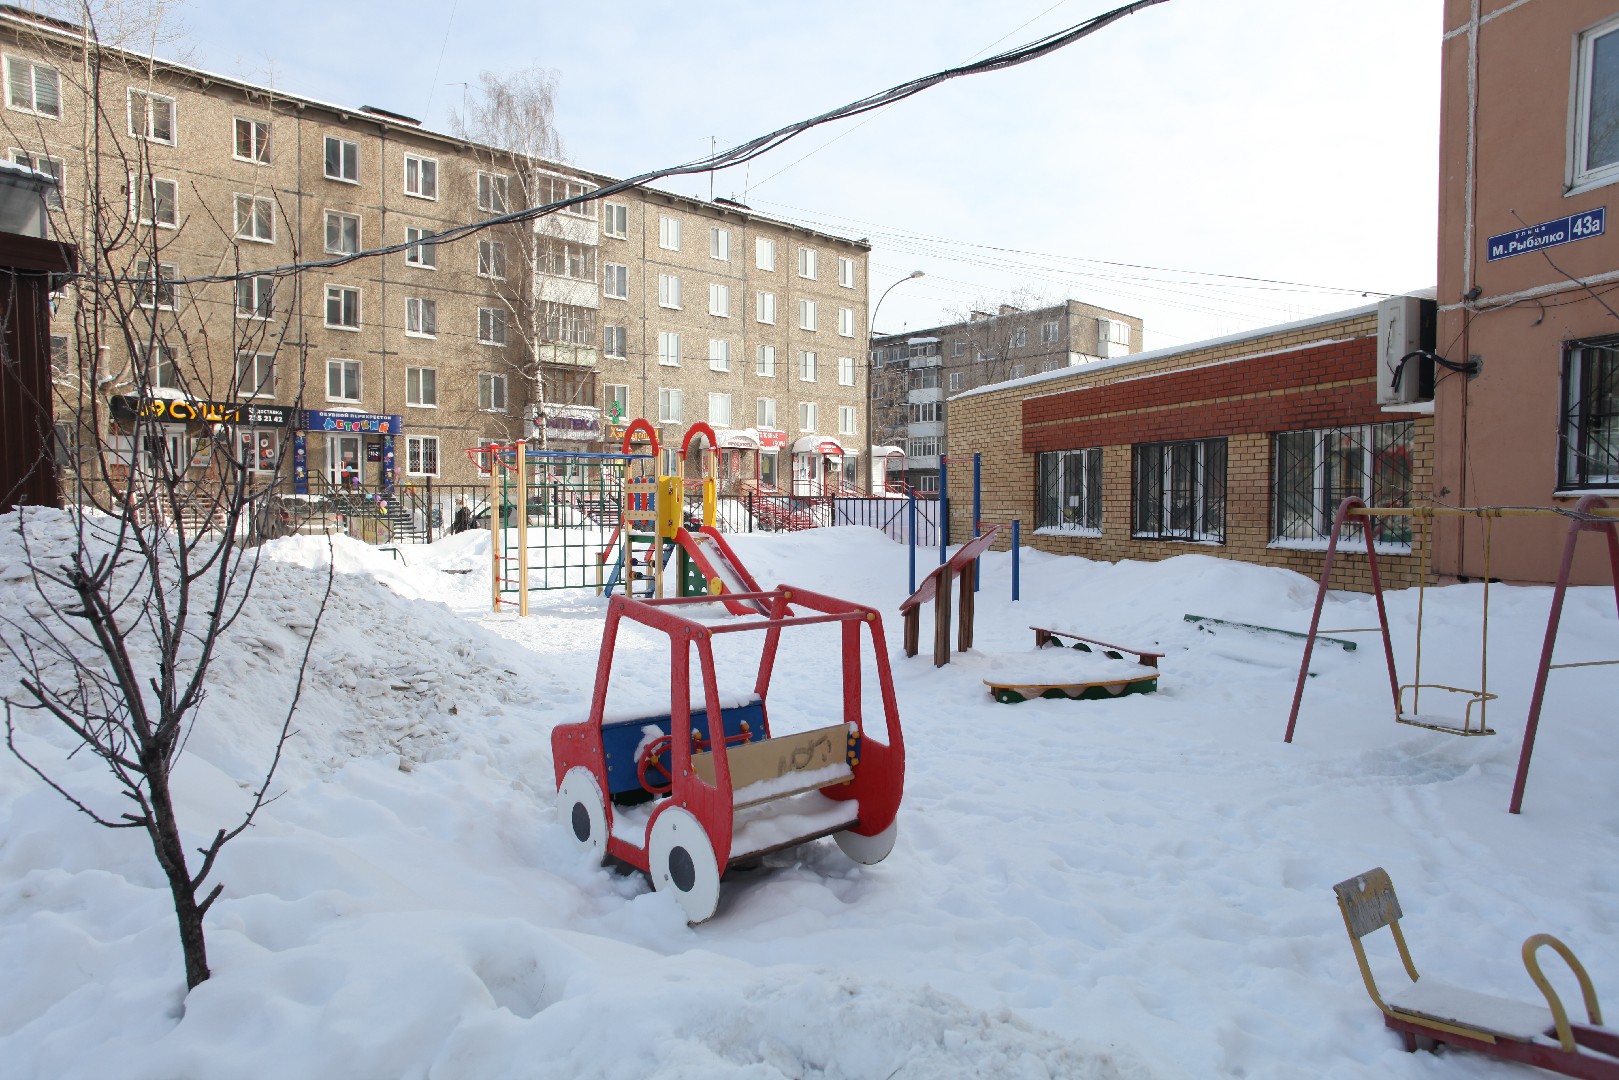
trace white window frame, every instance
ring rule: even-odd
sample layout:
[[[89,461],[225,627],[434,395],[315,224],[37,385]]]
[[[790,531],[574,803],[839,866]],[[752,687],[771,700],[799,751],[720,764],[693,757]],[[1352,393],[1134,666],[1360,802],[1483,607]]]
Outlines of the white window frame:
[[[359,142],[339,136],[327,134],[323,138],[323,175],[328,179],[343,183],[356,185],[360,184]],[[329,149],[334,142],[338,148],[338,174],[326,170],[330,158]],[[353,176],[343,175],[352,158]]]
[[[274,290],[275,278],[269,275],[254,275],[236,279],[236,314],[238,318],[263,321],[272,318],[274,313]],[[249,303],[243,303],[244,297]]]
[[[422,366],[406,366],[406,406],[414,408],[429,408],[436,409],[438,405],[436,383],[437,368]]]
[[[813,383],[817,381],[818,367],[818,354],[814,351],[804,350],[799,353],[799,381]]]
[[[602,404],[603,412],[611,415],[612,407],[615,403],[620,406],[619,415],[626,418],[629,416],[628,407],[628,400],[630,388],[628,384],[620,384],[604,383]]]
[[[838,431],[839,435],[851,436],[857,434],[857,410],[855,406],[843,405],[838,407],[839,424]]]
[[[843,256],[838,256],[838,282],[841,287],[852,289],[856,287],[855,274],[855,259]]]
[[[234,117],[233,130],[233,157],[237,160],[264,166],[272,165],[271,154],[270,129],[268,121],[239,117]],[[248,153],[242,154],[244,128],[248,136],[247,141]]]
[[[147,385],[152,388],[181,390],[181,373],[178,366],[178,357],[177,352],[162,341],[152,343],[147,353]],[[167,378],[163,375],[167,370]]]
[[[626,204],[607,202],[604,205],[602,230],[604,235],[612,238],[627,239],[627,224],[628,208]]]
[[[841,306],[838,310],[838,332],[840,336],[849,337],[855,337],[854,320],[854,309]]]
[[[1013,330],[1011,337],[1010,347],[1015,348],[1027,347],[1027,329],[1024,327],[1018,327]]]
[[[1053,344],[1060,340],[1060,321],[1053,320],[1042,323],[1041,344]]]
[[[133,203],[133,215],[138,222],[160,228],[175,229],[179,227],[179,183],[175,180],[157,176],[146,177],[144,184],[136,174],[131,174],[130,190]],[[159,185],[164,185],[169,192],[168,205],[171,213],[168,217],[160,218],[156,214],[160,203],[158,193]]]
[[[683,423],[683,393],[680,389],[660,387],[658,391],[658,423]]]
[[[10,149],[10,156],[13,163],[28,167],[51,176],[56,180],[56,185],[45,193],[46,206],[51,209],[61,209],[63,205],[63,194],[65,190],[65,166],[64,159],[50,156],[46,154],[35,154],[20,148]]]
[[[235,229],[236,239],[260,243],[273,244],[275,240],[275,204],[271,198],[247,193],[234,193]],[[244,205],[248,213],[245,222],[243,217]],[[261,236],[261,226],[266,234]]]
[[[507,314],[505,308],[478,307],[478,340],[480,344],[502,347],[507,346],[509,339],[509,326],[506,318]]]
[[[489,372],[478,372],[478,410],[484,412],[504,414],[509,412],[508,382],[506,374]]]
[[[55,67],[28,58],[5,55],[6,100],[8,109],[32,115],[60,120],[61,116],[61,82],[60,71]],[[42,72],[48,72],[55,84],[55,112],[40,107],[40,81],[39,77]],[[26,68],[28,97],[26,104],[18,104],[13,94],[14,81],[13,68]]]
[[[948,389],[952,392],[963,390],[965,387],[965,373],[961,371],[950,372],[948,378],[949,384]]]
[[[681,284],[679,276],[674,274],[659,274],[659,306],[676,310],[682,310],[681,297]]]
[[[621,359],[627,359],[627,324],[603,323],[603,355],[610,358]]]
[[[479,170],[477,174],[478,207],[480,211],[493,214],[504,214],[508,212],[509,204],[509,177],[505,174]]]
[[[755,374],[759,377],[770,378],[776,378],[776,346],[765,344],[759,344],[756,350]]]
[[[439,476],[441,463],[440,440],[439,436],[407,435],[405,439],[405,474],[411,476]],[[431,469],[426,468],[429,455],[431,459]]]
[[[709,370],[727,373],[730,369],[730,343],[729,339],[711,338],[709,342]]]
[[[436,271],[438,267],[437,262],[437,246],[429,241],[434,234],[423,227],[406,226],[406,244],[412,245],[405,250],[405,261],[408,266]]]
[[[710,256],[713,260],[728,262],[730,258],[729,252],[730,246],[730,230],[720,226],[711,226],[710,247]]]
[[[658,362],[660,366],[673,367],[681,367],[681,336],[679,332],[673,332],[663,331],[658,334]]]
[[[432,298],[407,295],[405,299],[405,336],[417,338],[432,339],[437,338],[436,325],[436,299]]]
[[[411,153],[405,153],[403,157],[403,193],[408,196],[436,202],[438,198],[438,159]]]
[[[362,218],[358,215],[343,211],[325,210],[323,217],[325,252],[333,254],[354,254],[362,249]],[[344,247],[343,226],[351,222],[353,227],[353,247]],[[339,227],[337,246],[333,244],[333,226],[335,222]]]
[[[839,357],[837,361],[838,365],[838,385],[851,386],[856,385],[856,370],[855,359],[851,357]]]
[[[818,253],[816,249],[802,245],[798,250],[798,277],[808,280],[818,280]]]
[[[777,267],[777,243],[775,239],[766,237],[756,237],[756,268],[768,272],[775,272]]]
[[[363,401],[363,366],[360,360],[341,358],[329,358],[327,362],[326,391],[326,401],[356,404]],[[350,376],[352,372],[353,396],[334,396],[332,392],[333,365],[343,365],[339,370],[339,386],[340,394],[350,389]]]
[[[603,294],[607,298],[627,300],[629,295],[628,290],[628,264],[604,263]]]
[[[801,433],[816,433],[818,421],[818,408],[815,402],[801,402],[799,408],[799,429]]]
[[[730,318],[730,285],[722,283],[710,283],[710,299],[709,312],[713,317]]]
[[[177,264],[158,262],[154,278],[152,264],[147,260],[140,260],[137,264],[137,278],[135,301],[137,306],[157,310],[174,310],[176,306],[176,297],[174,281],[178,276]],[[150,289],[149,300],[141,300],[142,289]]]
[[[171,146],[177,143],[177,103],[175,97],[135,87],[127,87],[128,105],[129,133],[132,137]],[[157,134],[156,113],[154,106],[167,106],[168,120],[168,137]],[[137,102],[139,101],[143,127],[138,130],[136,126]]]
[[[756,296],[756,321],[761,324],[770,325],[776,325],[776,297],[774,292],[768,291],[757,291]]]
[[[800,329],[811,332],[816,332],[818,327],[818,305],[817,301],[802,298],[799,302],[800,310]]]
[[[324,312],[326,328],[358,333],[362,321],[361,308],[362,296],[359,287],[328,283],[325,292],[325,308]],[[354,318],[354,323],[331,322],[330,317],[335,293],[340,306],[340,312],[347,307],[346,296],[352,293]]]
[[[1615,16],[1581,33],[1575,47],[1573,102],[1570,121],[1568,194],[1619,181],[1619,159],[1593,167],[1589,162],[1593,65],[1595,46],[1599,40],[1619,32],[1619,16]],[[1619,47],[1619,39],[1613,39],[1608,47]]]
[[[728,392],[708,392],[708,422],[711,426],[729,428],[732,423],[732,394]]]
[[[774,430],[776,426],[776,399],[768,397],[761,397],[756,399],[756,426],[760,428],[768,428]]]
[[[664,250],[680,251],[680,219],[669,215],[659,214],[659,247]]]
[[[504,242],[481,237],[478,242],[476,272],[478,277],[489,280],[500,281],[506,280],[506,271],[507,267]]]
[[[236,364],[237,396],[242,397],[255,397],[274,398],[276,386],[275,354],[245,350],[237,351]],[[244,362],[250,358],[254,369],[251,380],[244,377]],[[267,373],[261,369],[267,367]]]

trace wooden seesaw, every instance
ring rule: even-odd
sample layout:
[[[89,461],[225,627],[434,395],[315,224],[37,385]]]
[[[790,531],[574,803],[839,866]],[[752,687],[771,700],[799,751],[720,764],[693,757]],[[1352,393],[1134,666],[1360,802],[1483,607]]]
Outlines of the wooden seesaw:
[[[1015,681],[1007,679],[983,680],[991,695],[1000,703],[1018,703],[1034,698],[1093,700],[1156,692],[1159,673],[1157,667],[1163,653],[1114,644],[1071,632],[1031,626],[1034,632],[1036,649],[1052,646],[1063,649],[1065,639],[1073,642],[1072,649],[1087,653],[1099,653],[1108,659],[1123,660],[1126,654],[1133,656],[1139,671],[1122,678],[1112,675],[1086,680],[1064,680],[1059,682]]]

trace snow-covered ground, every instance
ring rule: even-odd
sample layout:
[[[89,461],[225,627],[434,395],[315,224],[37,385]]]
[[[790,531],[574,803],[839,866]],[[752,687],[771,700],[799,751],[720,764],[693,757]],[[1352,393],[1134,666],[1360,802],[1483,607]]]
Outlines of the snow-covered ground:
[[[717,917],[695,928],[641,877],[592,866],[556,818],[549,730],[587,712],[605,605],[586,591],[537,595],[532,617],[488,613],[487,533],[472,533],[392,557],[354,543],[294,538],[269,544],[252,606],[221,648],[209,699],[176,779],[193,847],[241,806],[279,727],[304,626],[333,559],[339,571],[275,800],[219,860],[224,896],[207,917],[213,978],[186,997],[170,900],[142,833],[99,829],[7,755],[0,755],[0,1076],[14,1078],[854,1077],[1454,1077],[1531,1075],[1469,1054],[1405,1055],[1364,993],[1330,886],[1376,864],[1393,874],[1419,971],[1475,989],[1534,1000],[1516,953],[1526,934],[1548,929],[1576,948],[1612,1009],[1619,1009],[1619,746],[1612,723],[1619,668],[1581,668],[1553,675],[1523,816],[1505,813],[1550,590],[1494,586],[1489,631],[1492,738],[1458,739],[1392,723],[1380,648],[1319,650],[1295,745],[1281,742],[1300,650],[1288,639],[1198,631],[1185,612],[1302,630],[1315,584],[1295,574],[1199,556],[1117,565],[1024,553],[1022,602],[1010,603],[1010,556],[986,556],[975,649],[944,668],[901,654],[898,616],[885,619],[909,757],[897,848],[883,864],[859,868],[823,839],[726,879]],[[895,611],[906,590],[905,550],[873,530],[846,528],[732,541],[761,583],[791,582]],[[992,702],[982,680],[1049,670],[1051,654],[1032,660],[1031,623],[1165,651],[1159,693],[1104,701]],[[778,729],[810,728],[838,720],[835,630],[819,626],[785,636],[768,705]],[[1480,586],[1428,591],[1423,681],[1475,686],[1479,677]],[[667,700],[665,647],[630,627],[620,638],[609,707],[659,712]],[[1613,593],[1584,588],[1568,602],[1558,660],[1619,658]],[[33,713],[19,715],[19,745],[92,792],[108,790],[94,761],[64,757],[65,735]],[[39,604],[23,568],[15,515],[0,520],[0,615]],[[759,635],[727,636],[719,660],[726,690],[751,686]],[[1398,656],[1412,654],[1416,595],[1390,595]],[[1337,594],[1326,625],[1373,626],[1370,598]],[[1386,934],[1370,940],[1381,979],[1403,979]],[[44,514],[30,530],[60,542],[60,525]],[[17,668],[0,664],[0,690],[15,697]],[[1579,998],[1565,972],[1550,971],[1571,1007]]]

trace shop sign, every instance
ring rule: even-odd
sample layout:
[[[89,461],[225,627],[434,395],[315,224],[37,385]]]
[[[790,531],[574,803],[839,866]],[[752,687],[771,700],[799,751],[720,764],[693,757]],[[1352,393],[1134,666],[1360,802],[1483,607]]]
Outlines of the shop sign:
[[[368,434],[396,435],[402,432],[402,418],[397,415],[380,415],[337,411],[305,410],[304,430],[315,432],[350,432]]]
[[[129,421],[142,419],[167,423],[225,423],[261,427],[285,427],[291,424],[293,411],[290,407],[241,402],[218,402],[183,399],[149,398],[144,399],[130,396],[113,396],[111,400],[111,415],[114,420]]]
[[[759,442],[761,448],[769,450],[784,448],[787,442],[787,433],[782,430],[767,428],[758,428]]]
[[[546,433],[549,438],[580,440],[592,440],[598,438],[602,431],[600,412],[593,407],[554,407],[546,411],[543,419]]]
[[[1576,214],[1490,237],[1487,243],[1487,261],[1493,261],[1601,235],[1605,232],[1605,206],[1593,210]]]

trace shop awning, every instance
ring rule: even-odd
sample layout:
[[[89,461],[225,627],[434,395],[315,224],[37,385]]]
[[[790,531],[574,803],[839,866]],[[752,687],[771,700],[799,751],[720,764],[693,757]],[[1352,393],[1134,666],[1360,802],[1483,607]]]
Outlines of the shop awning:
[[[715,433],[721,448],[745,449],[758,450],[761,446],[758,430],[753,429],[730,429],[720,428]]]
[[[890,445],[874,446],[871,451],[874,458],[891,457],[895,456],[902,457],[908,456],[905,448],[898,446]]]
[[[793,445],[793,454],[816,454],[826,456],[851,456],[852,452],[848,450],[837,440],[829,436],[809,435],[797,439]]]

